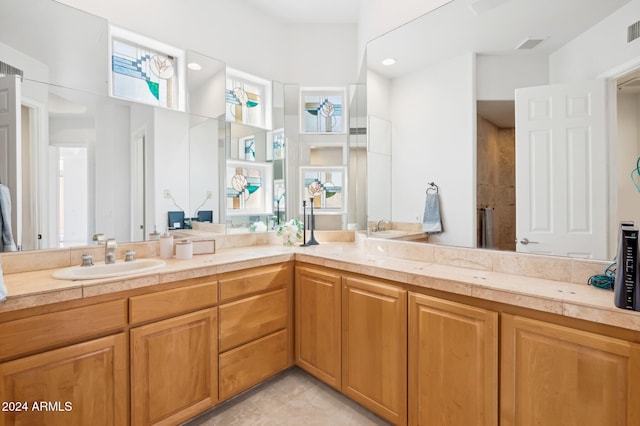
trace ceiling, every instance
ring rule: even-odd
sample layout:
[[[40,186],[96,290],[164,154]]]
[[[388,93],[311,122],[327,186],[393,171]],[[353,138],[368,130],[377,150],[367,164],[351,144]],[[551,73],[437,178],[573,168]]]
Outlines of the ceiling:
[[[456,0],[372,41],[368,44],[367,57],[369,68],[390,79],[467,52],[475,52],[479,54],[508,55],[537,53],[546,55],[556,50],[624,5],[630,0]],[[545,39],[533,50],[515,50],[516,46],[531,37]],[[389,68],[381,65],[381,60],[393,56],[398,62]]]
[[[321,1],[313,0],[242,0],[246,3],[277,19],[287,22],[294,23],[356,23],[358,19],[362,0],[325,0]]]

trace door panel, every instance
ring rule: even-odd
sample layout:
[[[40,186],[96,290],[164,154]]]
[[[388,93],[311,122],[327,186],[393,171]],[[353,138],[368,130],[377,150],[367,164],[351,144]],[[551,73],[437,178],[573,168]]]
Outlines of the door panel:
[[[606,96],[606,85],[604,79],[571,84],[534,87],[516,90],[516,226],[518,251],[588,258],[607,259],[607,181]]]

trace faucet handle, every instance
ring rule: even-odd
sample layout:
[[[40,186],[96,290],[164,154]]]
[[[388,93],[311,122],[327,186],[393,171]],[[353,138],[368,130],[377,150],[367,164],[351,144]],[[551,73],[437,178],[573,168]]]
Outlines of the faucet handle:
[[[135,254],[136,252],[134,250],[130,249],[125,252],[125,262],[130,262],[135,260]]]
[[[93,255],[91,254],[82,254],[81,258],[82,262],[81,266],[84,267],[93,266]]]

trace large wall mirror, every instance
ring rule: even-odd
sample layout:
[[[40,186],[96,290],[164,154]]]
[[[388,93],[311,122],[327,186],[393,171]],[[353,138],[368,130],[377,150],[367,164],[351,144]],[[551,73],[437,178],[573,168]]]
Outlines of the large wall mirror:
[[[259,161],[269,165],[270,172],[265,183],[268,193],[264,200],[263,220],[272,224],[286,216],[285,180],[284,91],[281,83],[270,83],[269,130],[226,122],[225,86],[227,71],[223,62],[189,50],[182,51],[183,63],[175,66],[182,74],[184,103],[173,109],[108,96],[110,83],[109,26],[106,20],[49,0],[6,0],[0,20],[0,61],[12,67],[1,69],[22,72],[22,78],[7,77],[19,95],[20,120],[13,127],[21,129],[21,141],[15,158],[4,157],[5,164],[0,165],[0,182],[8,172],[14,174],[14,235],[20,250],[44,249],[92,244],[94,234],[101,233],[122,242],[147,240],[150,233],[168,228],[199,228],[193,225],[212,224],[200,228],[225,234],[227,225],[242,217],[227,213],[226,160]],[[251,159],[238,152],[240,140],[252,135],[261,148],[253,151],[257,156]],[[244,219],[254,218],[251,212]]]
[[[629,176],[639,154],[636,140],[623,144],[624,135],[637,130],[637,117],[632,106],[635,94],[624,83],[635,78],[611,78],[638,55],[636,46],[626,41],[625,14],[635,14],[634,3],[627,0],[583,0],[529,2],[525,0],[486,1],[480,0],[456,0],[372,41],[367,45],[369,142],[392,135],[391,164],[392,185],[389,196],[369,199],[369,214],[389,211],[393,222],[421,223],[429,181],[438,185],[444,233],[429,236],[430,243],[601,259],[613,259],[619,220],[640,220],[640,215],[627,205],[640,197]],[[549,112],[566,112],[564,130],[552,131],[529,121],[528,127],[520,124],[521,118],[532,117],[547,126],[559,119]],[[597,34],[607,39],[611,53],[591,62],[593,41]],[[369,166],[385,159],[376,152],[368,154]],[[395,59],[395,65],[382,65],[387,58]]]

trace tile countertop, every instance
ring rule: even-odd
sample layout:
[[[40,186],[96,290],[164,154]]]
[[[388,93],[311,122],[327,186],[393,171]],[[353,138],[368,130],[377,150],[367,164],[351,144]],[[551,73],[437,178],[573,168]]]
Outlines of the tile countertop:
[[[195,256],[189,260],[166,260],[166,265],[160,269],[146,273],[124,277],[78,281],[59,280],[51,277],[54,270],[47,270],[9,274],[4,276],[9,295],[7,301],[0,304],[0,313],[19,309],[83,298],[159,284],[294,260],[306,262],[341,270],[448,292],[615,326],[640,332],[640,312],[628,311],[616,308],[613,303],[613,292],[586,285],[447,265],[430,262],[403,259],[366,253],[362,247],[352,243],[329,243],[311,247],[286,247],[278,245],[265,245],[219,250],[216,254]]]

